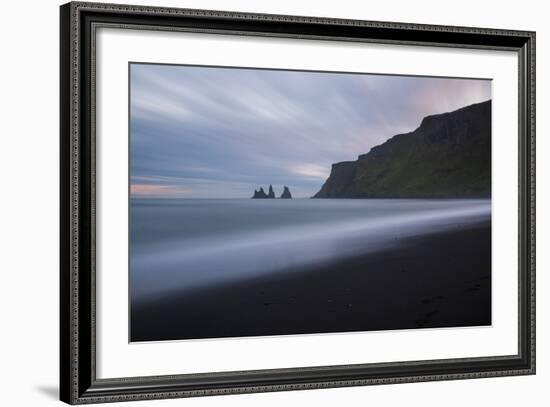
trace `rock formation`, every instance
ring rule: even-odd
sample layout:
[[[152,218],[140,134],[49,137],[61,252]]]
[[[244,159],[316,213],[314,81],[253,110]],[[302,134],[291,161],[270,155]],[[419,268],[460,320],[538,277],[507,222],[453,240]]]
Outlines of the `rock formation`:
[[[261,187],[260,186],[259,190],[255,190],[252,198],[255,199],[263,199],[268,198],[268,197],[263,188]]]
[[[269,191],[267,197],[267,198],[274,199],[275,197],[275,195],[272,185],[269,185]]]
[[[288,187],[286,186],[284,186],[284,188],[283,192],[280,197],[282,199],[291,199],[292,197],[292,196]]]
[[[366,154],[360,155],[356,161],[334,163],[329,177],[314,198],[444,198],[489,197],[491,193],[491,100],[471,105],[452,112],[425,117],[417,129],[409,133],[394,136],[381,145],[374,147]]]
[[[254,190],[254,195],[253,193],[252,199],[275,199],[275,193],[273,189],[272,185],[270,185],[269,188],[267,195],[266,193],[263,188],[264,187],[260,187],[258,190]],[[280,198],[283,199],[291,199],[292,197],[291,193],[288,187],[284,185],[284,189],[282,194]]]

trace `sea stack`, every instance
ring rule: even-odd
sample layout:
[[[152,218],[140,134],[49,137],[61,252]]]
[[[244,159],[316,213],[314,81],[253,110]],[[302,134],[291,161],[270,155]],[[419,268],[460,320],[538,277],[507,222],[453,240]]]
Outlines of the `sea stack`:
[[[286,186],[284,186],[284,189],[282,194],[280,198],[283,199],[292,199],[292,196],[288,187]]]
[[[260,186],[259,190],[255,190],[252,199],[263,199],[268,198],[268,197],[263,188],[261,187]]]
[[[270,183],[269,190],[269,191],[267,195],[267,198],[273,199],[275,198],[275,194],[272,186]]]
[[[268,193],[266,193],[262,186],[257,190],[255,189],[253,194],[252,199],[274,199],[276,198],[274,190],[272,186],[273,185],[269,185]],[[280,199],[292,199],[292,196],[290,191],[288,187],[284,185],[284,189],[280,197]]]

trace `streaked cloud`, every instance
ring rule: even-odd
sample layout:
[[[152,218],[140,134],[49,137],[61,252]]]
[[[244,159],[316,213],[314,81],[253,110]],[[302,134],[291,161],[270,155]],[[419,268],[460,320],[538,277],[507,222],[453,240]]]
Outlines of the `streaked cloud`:
[[[426,115],[442,113],[491,98],[491,81],[479,80],[264,70],[166,65],[131,64],[131,196],[217,197],[246,198],[258,187],[272,184],[278,189],[287,184],[296,197],[307,197],[316,193],[328,175],[332,163],[354,159],[393,135],[414,130]]]
[[[148,197],[152,196],[159,197],[192,197],[192,189],[176,185],[156,184],[134,184],[136,183],[130,185],[130,192],[133,197]]]
[[[330,172],[330,168],[316,164],[311,164],[305,163],[307,164],[300,164],[290,167],[290,171],[298,175],[299,176],[315,178],[320,179],[324,181],[329,176]]]

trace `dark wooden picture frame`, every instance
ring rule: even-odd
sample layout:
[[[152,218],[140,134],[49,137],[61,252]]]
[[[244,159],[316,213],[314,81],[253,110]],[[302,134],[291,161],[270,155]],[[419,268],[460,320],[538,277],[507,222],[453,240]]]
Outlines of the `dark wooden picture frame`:
[[[319,388],[531,374],[535,374],[535,32],[520,31],[288,16],[74,2],[60,6],[60,130],[61,154],[60,177],[61,186],[60,207],[60,392],[61,400],[71,404],[91,403]],[[95,209],[95,57],[94,38],[96,28],[102,26],[148,30],[162,30],[289,38],[330,40],[511,51],[517,52],[519,63],[519,169],[519,230],[518,243],[519,349],[516,355],[486,357],[277,369],[249,371],[102,379],[96,377]]]

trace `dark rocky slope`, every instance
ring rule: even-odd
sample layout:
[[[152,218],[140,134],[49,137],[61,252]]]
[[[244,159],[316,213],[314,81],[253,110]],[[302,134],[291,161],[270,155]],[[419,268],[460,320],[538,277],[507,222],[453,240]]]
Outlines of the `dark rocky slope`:
[[[491,192],[491,100],[471,105],[452,112],[425,117],[418,128],[412,132],[394,136],[384,143],[371,149],[367,154],[360,155],[356,161],[342,162],[333,164],[330,176],[314,198],[448,198],[489,197]]]

